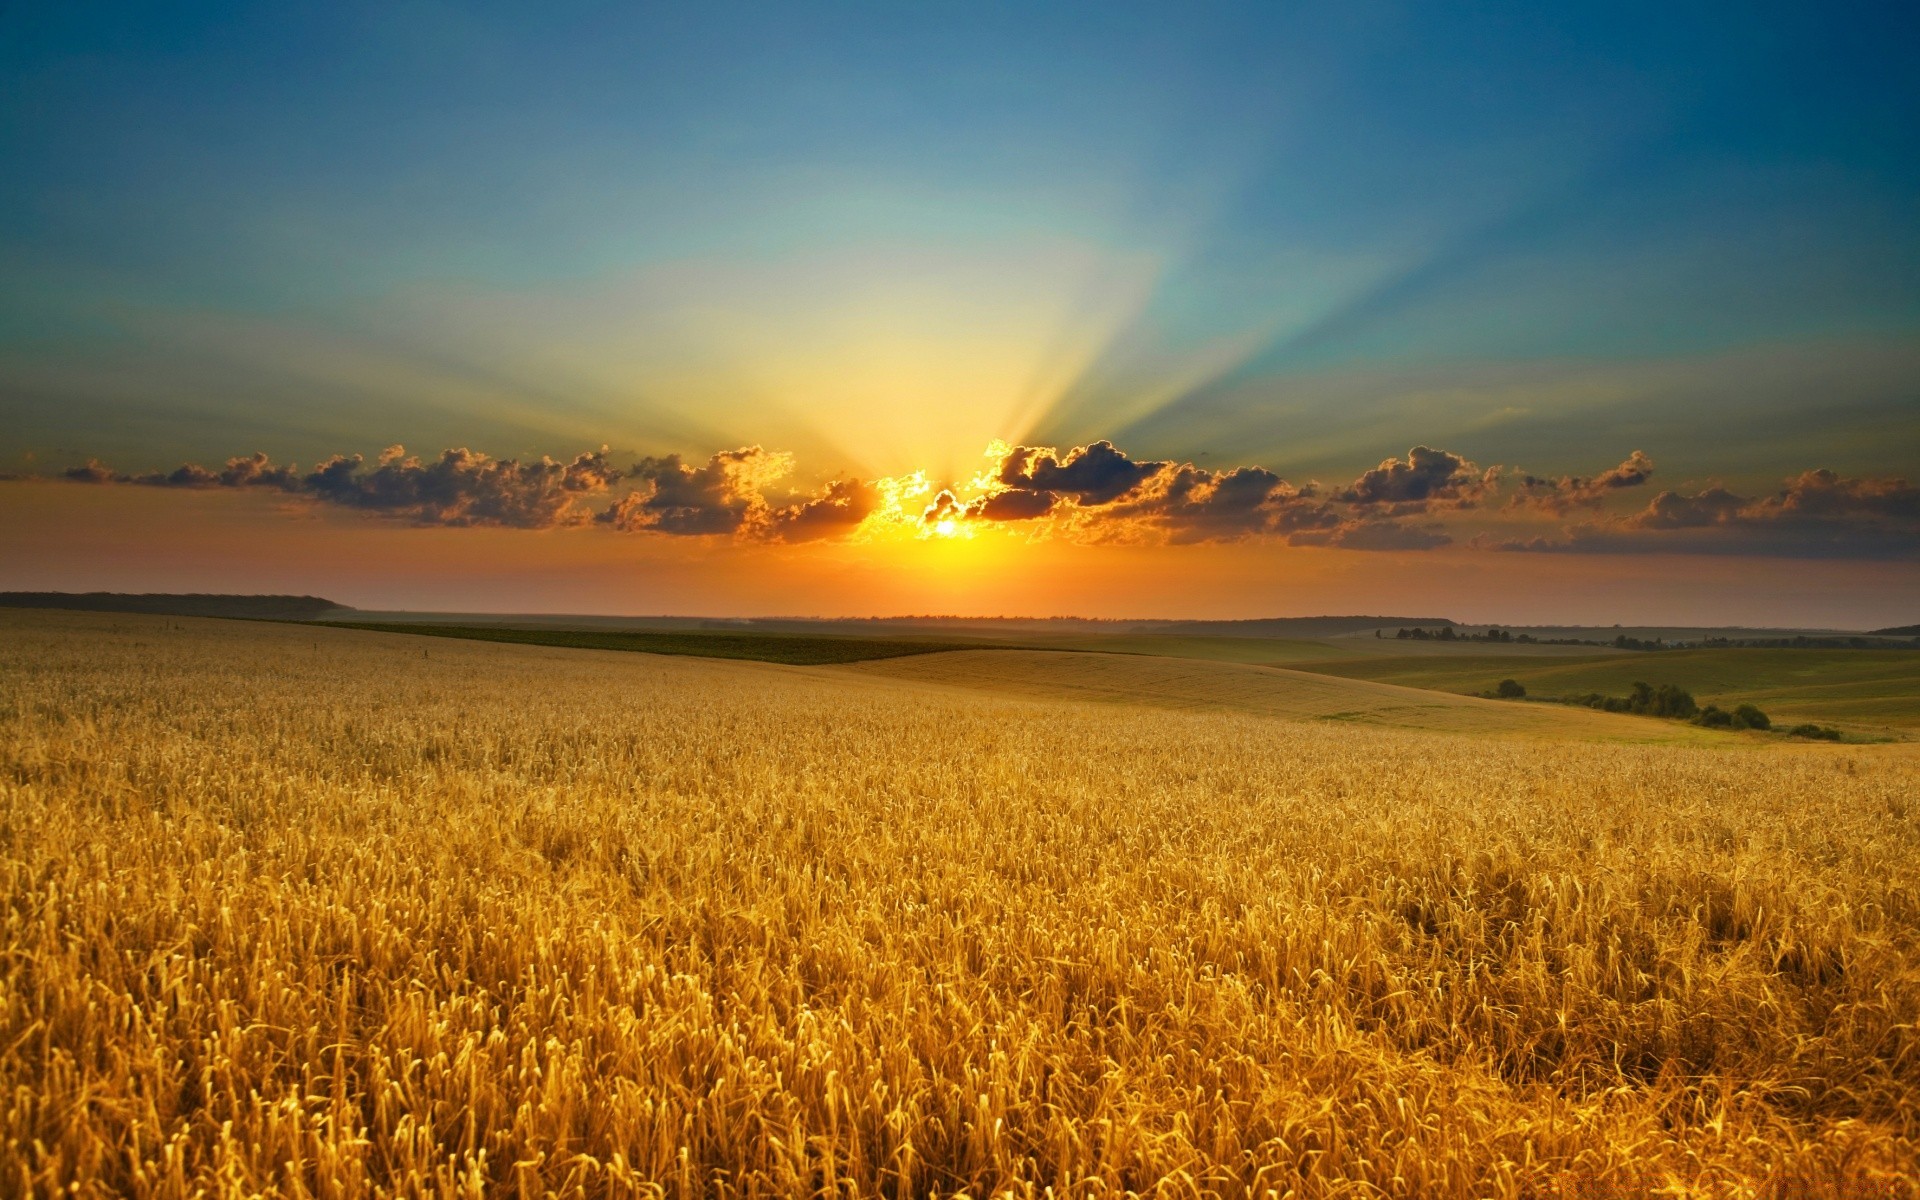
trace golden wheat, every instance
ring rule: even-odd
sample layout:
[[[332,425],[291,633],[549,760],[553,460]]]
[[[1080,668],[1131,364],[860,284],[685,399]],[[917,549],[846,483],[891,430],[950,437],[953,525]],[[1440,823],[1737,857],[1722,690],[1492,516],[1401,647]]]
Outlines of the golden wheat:
[[[1583,745],[967,695],[851,673],[154,618],[40,614],[0,617],[0,863],[6,894],[0,1008],[0,1191],[53,1195],[903,1195],[1910,1196],[1920,1151],[1920,773],[1902,748]]]

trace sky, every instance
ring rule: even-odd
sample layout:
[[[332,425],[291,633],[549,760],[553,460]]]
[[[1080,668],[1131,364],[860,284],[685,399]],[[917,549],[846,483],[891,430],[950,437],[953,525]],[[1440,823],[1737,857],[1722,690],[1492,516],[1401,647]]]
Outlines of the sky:
[[[1920,14],[1898,5],[541,5],[11,5],[0,24],[0,588],[311,592],[365,607],[647,614],[1245,616],[1441,611],[1467,621],[1875,626],[1920,621]]]

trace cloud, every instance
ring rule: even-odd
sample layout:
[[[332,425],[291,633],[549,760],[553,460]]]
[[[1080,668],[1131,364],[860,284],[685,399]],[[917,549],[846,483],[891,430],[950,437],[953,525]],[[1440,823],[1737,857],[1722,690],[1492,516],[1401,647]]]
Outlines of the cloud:
[[[196,464],[186,464],[173,471],[131,475],[114,472],[96,459],[89,459],[84,465],[63,471],[63,478],[74,482],[134,484],[145,486],[199,488],[222,487],[265,487],[289,491],[299,490],[301,481],[296,466],[274,466],[265,453],[230,458],[222,470],[215,471]]]
[[[873,484],[854,479],[832,481],[818,494],[769,511],[763,524],[764,536],[769,540],[787,542],[804,542],[845,535],[852,532],[876,510],[880,500],[879,491]]]
[[[1061,457],[1054,449],[1019,446],[1010,448],[1002,459],[996,477],[1002,485],[1015,489],[1066,496],[1083,506],[1096,506],[1116,500],[1166,468],[1168,463],[1133,461],[1105,440],[1074,448]]]
[[[1815,469],[1787,479],[1779,493],[1748,499],[1716,484],[1691,494],[1670,490],[1659,493],[1642,509],[1610,520],[1583,522],[1564,529],[1559,536],[1509,540],[1499,545],[1500,550],[1609,553],[1671,552],[1718,553],[1790,557],[1897,558],[1920,555],[1920,487],[1896,477],[1845,477],[1827,469]]]
[[[1185,464],[1168,469],[1135,499],[1116,506],[1115,516],[1142,522],[1177,543],[1236,540],[1253,536],[1291,534],[1333,528],[1342,520],[1319,497],[1312,484],[1297,488],[1271,471],[1254,466],[1216,472]]]
[[[1653,460],[1641,450],[1635,450],[1628,458],[1616,466],[1593,477],[1563,476],[1555,480],[1525,474],[1518,477],[1518,490],[1508,503],[1509,508],[1535,508],[1563,514],[1579,507],[1597,507],[1616,491],[1641,486],[1649,480],[1655,470]]]
[[[771,453],[756,445],[714,454],[701,467],[688,466],[679,455],[641,460],[628,474],[644,484],[641,489],[625,494],[595,519],[626,532],[648,530],[681,535],[733,534],[764,518],[766,507],[760,488],[791,470],[791,456]]]
[[[130,477],[117,474],[98,460],[89,458],[84,465],[65,470],[61,477],[72,482],[99,484],[131,482]]]
[[[605,491],[622,474],[607,464],[604,450],[581,455],[566,464],[544,457],[536,461],[497,460],[465,448],[444,450],[437,458],[424,461],[397,445],[388,448],[369,469],[359,455],[330,457],[303,479],[298,490],[326,503],[408,518],[422,524],[457,526],[497,526],[538,529],[585,524],[593,517],[578,501],[581,495]]]
[[[1176,543],[1218,541],[1332,528],[1342,520],[1319,498],[1313,485],[1297,488],[1264,467],[1242,467],[1218,472],[1187,463],[1133,459],[1108,442],[1099,441],[1061,453],[1052,447],[998,446],[992,452],[996,462],[982,478],[986,493],[965,503],[951,492],[942,492],[925,511],[923,522],[947,520],[1010,522],[1050,518],[1064,534],[1085,540],[1155,536]]]
[[[1037,519],[1052,512],[1058,499],[1050,492],[1021,489],[1011,489],[984,497],[978,501],[974,512],[983,519],[993,521],[1017,521]],[[943,496],[952,499],[951,493],[942,492]]]
[[[1496,481],[1498,468],[1483,471],[1461,455],[1421,445],[1411,448],[1405,461],[1390,457],[1357,478],[1352,485],[1334,494],[1334,498],[1348,504],[1388,509],[1392,515],[1408,515],[1441,509],[1472,507]]]
[[[1481,468],[1460,453],[1418,445],[1330,491],[1311,481],[1296,485],[1261,465],[1211,469],[1183,461],[1135,459],[1108,441],[1067,448],[994,444],[988,468],[967,485],[939,488],[922,473],[877,479],[838,478],[808,490],[778,487],[794,468],[793,456],[751,444],[692,460],[673,454],[616,466],[604,447],[563,461],[498,459],[461,447],[424,460],[395,445],[369,463],[359,455],[335,455],[307,472],[259,453],[229,459],[218,469],[189,463],[171,471],[126,475],[94,459],[62,473],[72,482],[174,489],[261,489],[300,500],[430,525],[547,529],[593,525],[625,532],[793,543],[886,533],[972,533],[981,526],[1024,524],[1040,536],[1083,542],[1148,541],[1177,544],[1267,538],[1295,545],[1370,551],[1425,551],[1456,543],[1511,551],[1611,553],[1666,552],[1877,558],[1920,555],[1920,487],[1896,477],[1847,477],[1822,468],[1794,475],[1774,494],[1752,497],[1719,486],[1661,491],[1633,512],[1606,511],[1606,500],[1645,486],[1655,472],[1652,458],[1640,450],[1593,476],[1538,477]],[[1487,501],[1510,478],[1516,492],[1497,513]]]
[[[1690,496],[1674,491],[1664,491],[1656,495],[1645,508],[1620,521],[1620,525],[1627,528],[1657,530],[1699,528],[1724,524],[1736,517],[1751,502],[1720,487],[1715,486]]]
[[[1920,521],[1920,489],[1903,478],[1879,477],[1845,479],[1829,469],[1815,469],[1789,479],[1786,488],[1776,496],[1763,499],[1754,506],[1753,515],[1786,521],[1866,518],[1912,524]]]
[[[220,471],[189,463],[171,471],[135,475],[115,472],[96,460],[64,472],[64,478],[75,482],[171,488],[260,488],[309,498],[313,501],[436,525],[540,529],[588,523],[593,514],[579,502],[583,496],[605,492],[624,475],[607,462],[605,449],[580,455],[571,461],[497,459],[463,448],[450,449],[425,462],[396,444],[383,452],[371,466],[358,454],[332,456],[304,474],[294,464],[276,465],[263,453],[229,459]]]
[[[625,533],[647,531],[686,536],[724,535],[780,542],[804,542],[847,535],[863,523],[880,505],[880,492],[875,484],[857,479],[836,479],[813,493],[791,493],[784,504],[771,503],[763,492],[792,471],[792,456],[753,446],[715,453],[703,465],[690,466],[678,455],[640,460],[626,474],[642,486],[621,496],[595,519]]]

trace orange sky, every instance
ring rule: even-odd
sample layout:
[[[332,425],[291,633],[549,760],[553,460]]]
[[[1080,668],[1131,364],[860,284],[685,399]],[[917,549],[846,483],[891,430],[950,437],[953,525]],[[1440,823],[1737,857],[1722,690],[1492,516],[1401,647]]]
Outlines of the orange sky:
[[[315,593],[360,608],[644,614],[865,616],[907,614],[1214,618],[1351,613],[1446,617],[1466,622],[1811,625],[1864,629],[1915,621],[1920,565],[1908,562],[1814,562],[1727,556],[1518,554],[1461,549],[1400,553],[1327,550],[1268,542],[1189,545],[1084,545],[988,529],[972,540],[750,544],[721,539],[615,535],[601,529],[524,530],[421,527],[233,491],[167,491],[23,481],[8,485],[9,519],[0,525],[0,586],[18,589]]]

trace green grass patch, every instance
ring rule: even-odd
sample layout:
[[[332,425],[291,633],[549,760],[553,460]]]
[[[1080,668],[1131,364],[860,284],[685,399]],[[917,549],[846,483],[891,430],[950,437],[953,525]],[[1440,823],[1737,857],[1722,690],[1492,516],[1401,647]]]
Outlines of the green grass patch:
[[[1703,704],[1755,704],[1784,725],[1813,722],[1885,729],[1920,729],[1920,652],[1899,650],[1818,650],[1711,648],[1660,652],[1655,655],[1604,655],[1552,658],[1491,654],[1446,657],[1418,656],[1363,658],[1302,664],[1301,670],[1466,694],[1484,694],[1510,678],[1524,686],[1529,697],[1626,693],[1636,680],[1655,679],[1687,689]]]
[[[599,631],[394,623],[362,623],[330,621],[327,627],[504,643],[760,661],[797,665],[827,665],[983,647],[977,642],[947,642],[912,639],[690,631]]]

